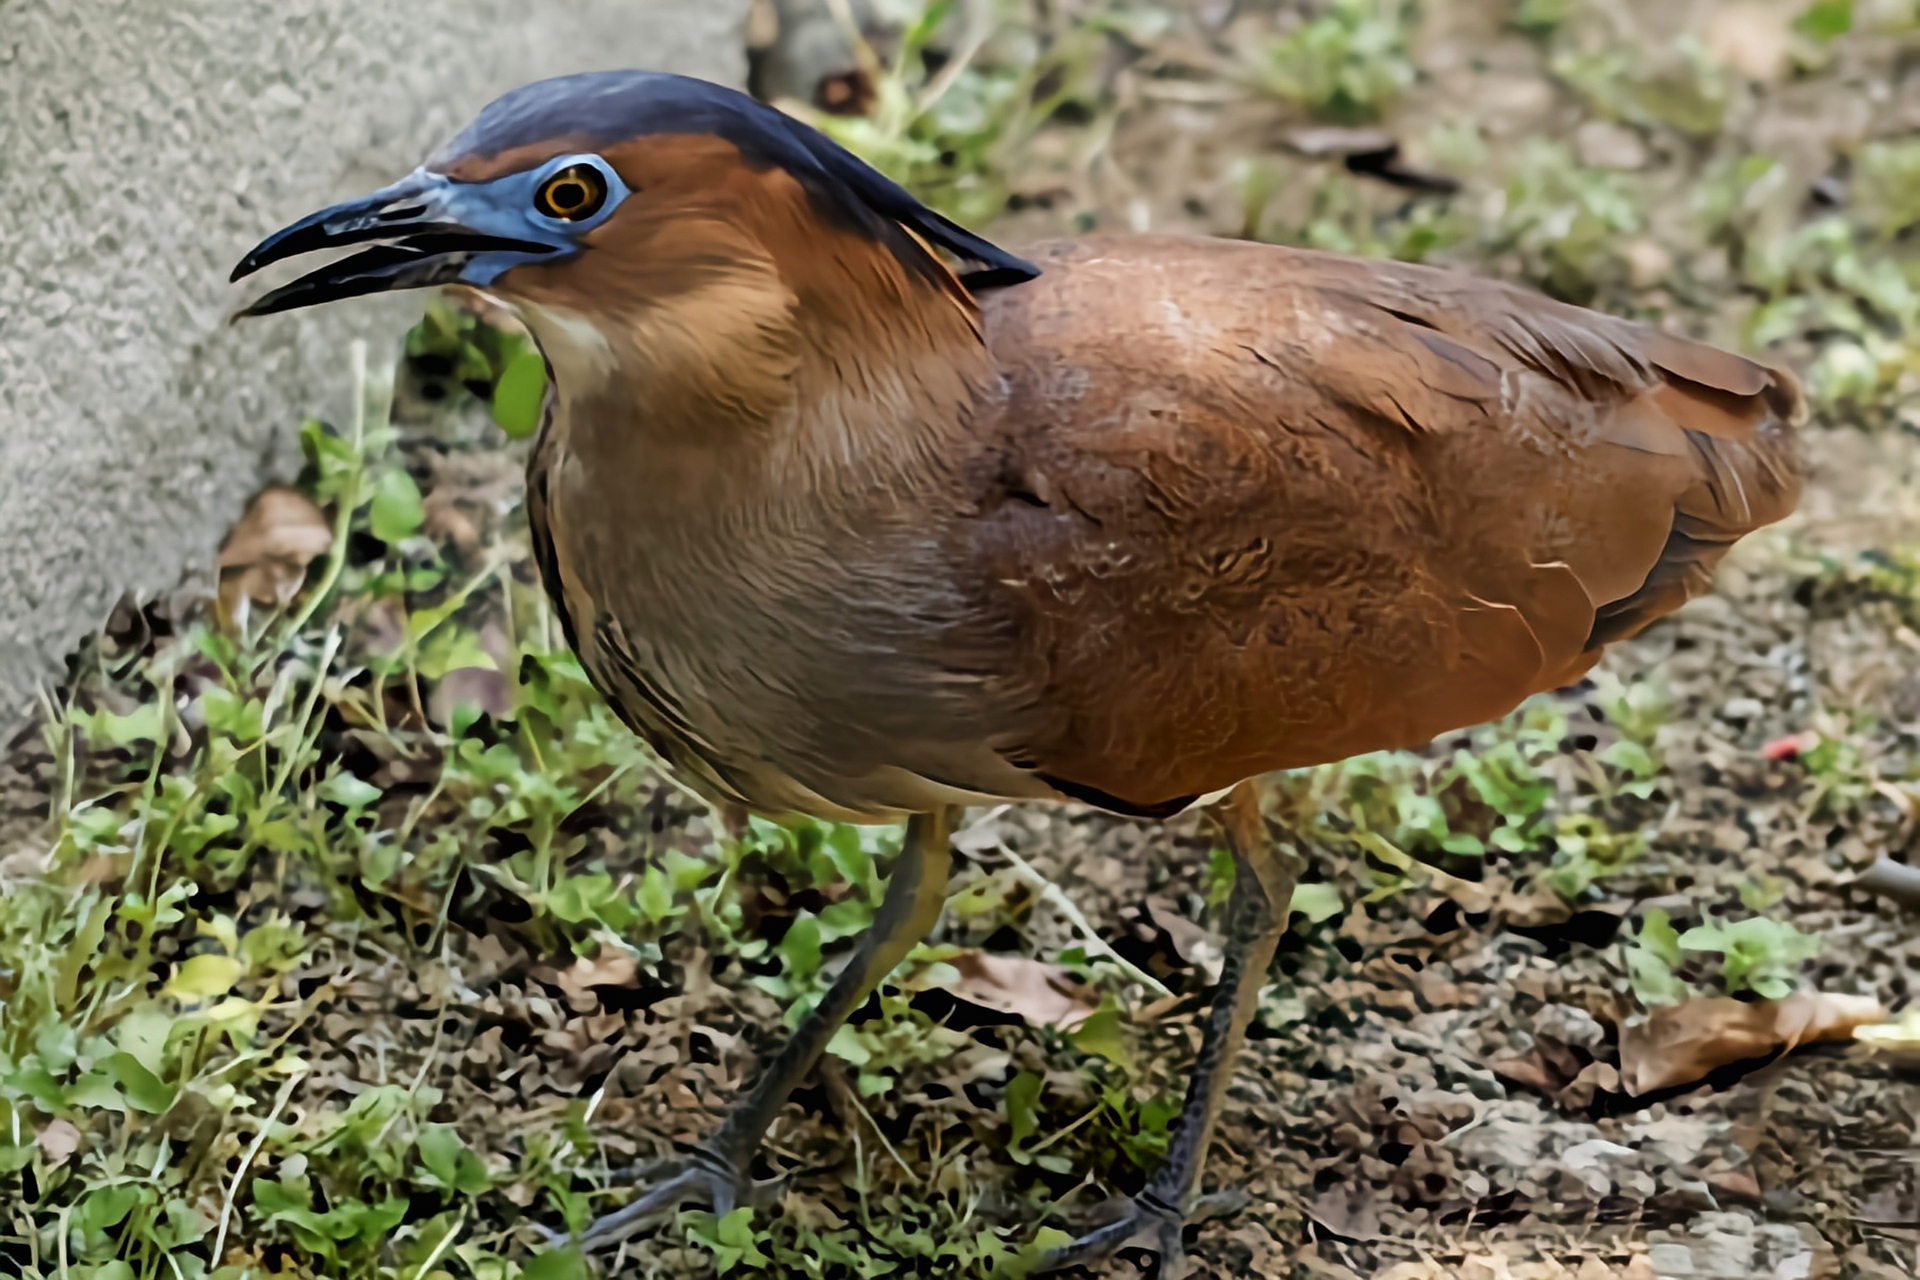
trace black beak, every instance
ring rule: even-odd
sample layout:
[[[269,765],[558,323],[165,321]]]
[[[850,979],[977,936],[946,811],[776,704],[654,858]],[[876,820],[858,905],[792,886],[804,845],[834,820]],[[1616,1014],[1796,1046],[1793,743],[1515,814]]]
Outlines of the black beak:
[[[235,319],[275,313],[361,295],[459,282],[470,259],[490,250],[539,255],[556,252],[556,246],[479,231],[463,223],[453,212],[462,202],[459,185],[438,174],[419,171],[371,195],[314,213],[269,236],[241,259],[229,278],[236,281],[278,261],[315,251],[377,241],[387,242],[332,262],[261,296],[236,314]]]

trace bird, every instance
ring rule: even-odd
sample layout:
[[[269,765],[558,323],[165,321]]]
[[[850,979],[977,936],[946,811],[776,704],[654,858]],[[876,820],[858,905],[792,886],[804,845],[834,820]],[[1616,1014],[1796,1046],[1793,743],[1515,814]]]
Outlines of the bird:
[[[1147,821],[1199,810],[1213,819],[1234,862],[1226,959],[1163,1163],[1108,1222],[1045,1254],[1042,1270],[1091,1262],[1133,1241],[1160,1251],[1164,1275],[1180,1274],[1184,1226],[1234,1197],[1205,1189],[1206,1155],[1243,1036],[1287,921],[1297,865],[1262,813],[1259,779],[1274,772],[1423,743],[1580,680],[1604,652],[1705,590],[1732,544],[1792,511],[1800,488],[1803,394],[1787,369],[1452,269],[1196,235],[1096,233],[1010,251],[954,223],[802,121],[726,86],[635,70],[568,75],[511,90],[392,186],[298,219],[245,254],[232,278],[314,251],[356,246],[246,306],[256,316],[392,289],[461,285],[510,308],[532,335],[551,374],[543,423],[528,462],[526,504],[536,562],[568,643],[606,700],[680,778],[729,811],[906,826],[875,921],[831,986],[703,1143],[655,1171],[636,1199],[577,1236],[597,1248],[692,1202],[724,1212],[751,1197],[760,1141],[837,1028],[938,921],[960,812],[986,803],[1067,802]]]

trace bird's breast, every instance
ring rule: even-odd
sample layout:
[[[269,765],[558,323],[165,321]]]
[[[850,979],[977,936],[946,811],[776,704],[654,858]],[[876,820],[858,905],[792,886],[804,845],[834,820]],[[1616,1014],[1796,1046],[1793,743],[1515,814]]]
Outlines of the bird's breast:
[[[936,804],[995,797],[1026,783],[992,748],[994,733],[979,693],[993,672],[1008,664],[998,635],[955,584],[961,575],[946,557],[945,513],[877,486],[863,509],[801,512],[736,496],[724,507],[688,504],[683,494],[655,495],[659,460],[622,467],[589,461],[558,431],[541,449],[530,479],[546,529],[548,586],[569,623],[580,658],[600,691],[680,774],[711,795],[761,810],[879,821]]]

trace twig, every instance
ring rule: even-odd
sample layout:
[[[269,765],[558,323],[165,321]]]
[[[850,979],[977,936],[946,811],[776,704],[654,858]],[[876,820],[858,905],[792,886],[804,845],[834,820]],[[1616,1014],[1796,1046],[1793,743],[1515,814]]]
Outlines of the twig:
[[[1920,868],[1894,861],[1882,854],[1870,867],[1852,882],[1853,886],[1886,898],[1909,910],[1920,910]]]
[[[919,1184],[922,1180],[904,1161],[870,1113],[859,1100],[856,1089],[847,1081],[844,1071],[838,1069],[838,1064],[834,1064],[834,1069],[822,1071],[821,1076],[836,1100],[851,1106],[872,1130],[884,1150],[911,1183]],[[857,1141],[858,1132],[857,1125],[852,1132]]]
[[[339,495],[332,543],[320,580],[310,592],[304,606],[285,623],[285,641],[272,647],[277,652],[298,635],[325,599],[330,596],[346,566],[352,518],[360,503],[365,464],[365,453],[367,378],[367,346],[364,340],[356,339],[349,344],[349,359],[353,385],[353,403],[351,407],[351,442],[355,464],[352,474]]]
[[[455,1240],[464,1224],[465,1209],[461,1208],[454,1222],[415,1272],[416,1280],[424,1280],[430,1274],[433,1267]]]
[[[307,1072],[301,1071],[291,1075],[284,1081],[272,1107],[249,1146],[240,1165],[235,1171],[223,1201],[211,1257],[216,1260],[222,1257],[234,1206],[241,1184],[268,1137],[272,1126],[290,1099],[292,1093]],[[62,1239],[66,1236],[63,1228]]]
[[[848,0],[825,0],[828,11],[854,59],[858,70],[877,84],[885,71],[878,55],[866,38]]]
[[[406,1097],[410,1106],[416,1100],[430,1072],[437,1063],[443,1044],[446,1018],[436,1019],[434,1035],[428,1052],[408,1088]],[[376,1148],[397,1122],[402,1110],[397,1108],[388,1118],[369,1145]]]
[[[993,29],[991,23],[979,21],[979,14],[973,13],[968,23],[969,31],[965,42],[949,59],[923,88],[913,105],[913,113],[916,118],[927,114],[955,84],[990,38]]]
[[[1060,888],[1017,854],[997,835],[993,844],[1007,860],[1021,880],[1040,894],[1042,900],[1060,913],[1082,937],[1089,949],[1108,960],[1134,981],[1163,997],[1175,994],[1156,978],[1125,959],[1099,936],[1092,925]],[[975,830],[992,821],[1005,811],[1005,805],[988,812],[968,829]]]

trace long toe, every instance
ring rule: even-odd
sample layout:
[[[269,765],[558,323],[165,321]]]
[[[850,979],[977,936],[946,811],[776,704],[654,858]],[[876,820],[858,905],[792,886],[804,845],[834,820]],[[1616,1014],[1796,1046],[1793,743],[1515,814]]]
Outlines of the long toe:
[[[1158,1280],[1181,1280],[1191,1269],[1184,1250],[1183,1233],[1187,1225],[1236,1212],[1249,1201],[1246,1193],[1237,1189],[1215,1192],[1199,1197],[1184,1214],[1149,1192],[1131,1199],[1121,1216],[1045,1253],[1034,1274],[1047,1274],[1104,1260],[1122,1248],[1135,1245],[1153,1249],[1158,1255]]]
[[[744,1171],[736,1169],[723,1159],[700,1150],[686,1157],[662,1162],[644,1168],[635,1181],[644,1188],[636,1200],[589,1223],[577,1236],[546,1230],[550,1245],[576,1244],[587,1252],[608,1248],[689,1206],[705,1206],[721,1217],[742,1202],[756,1203],[765,1198]]]
[[[1186,1221],[1185,1215],[1149,1194],[1129,1199],[1122,1215],[1043,1255],[1035,1274],[1046,1274],[1098,1262],[1133,1244],[1151,1248],[1160,1256],[1158,1276],[1168,1278],[1184,1275],[1185,1263],[1182,1234]]]

